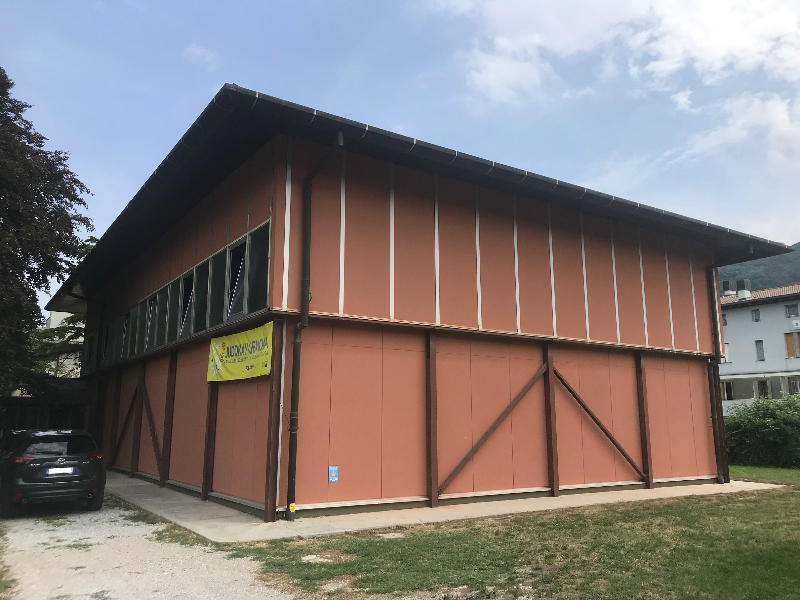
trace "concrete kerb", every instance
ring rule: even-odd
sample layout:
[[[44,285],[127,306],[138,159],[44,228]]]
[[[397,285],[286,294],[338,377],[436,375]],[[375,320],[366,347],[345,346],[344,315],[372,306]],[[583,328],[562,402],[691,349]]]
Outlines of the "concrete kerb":
[[[592,492],[555,497],[498,500],[428,508],[410,508],[385,511],[300,518],[293,522],[281,521],[267,524],[254,516],[220,504],[202,501],[192,496],[145,481],[109,471],[106,491],[123,500],[159,516],[215,543],[238,543],[264,541],[297,537],[311,537],[351,532],[480,518],[558,509],[672,498],[725,494],[773,489],[781,485],[740,481],[733,481],[729,484],[706,483],[694,485],[658,488]]]

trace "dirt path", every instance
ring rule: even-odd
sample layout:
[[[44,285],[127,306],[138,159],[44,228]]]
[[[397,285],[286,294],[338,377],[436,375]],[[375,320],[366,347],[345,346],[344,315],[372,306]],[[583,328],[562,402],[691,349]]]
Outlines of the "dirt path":
[[[291,598],[272,589],[257,579],[257,564],[247,559],[227,559],[226,553],[199,546],[187,546],[153,539],[153,535],[162,526],[132,521],[125,517],[131,513],[123,508],[107,506],[98,512],[84,512],[62,507],[33,509],[17,518],[3,522],[6,528],[4,560],[17,584],[15,595],[20,600],[111,600],[186,599],[287,600]]]

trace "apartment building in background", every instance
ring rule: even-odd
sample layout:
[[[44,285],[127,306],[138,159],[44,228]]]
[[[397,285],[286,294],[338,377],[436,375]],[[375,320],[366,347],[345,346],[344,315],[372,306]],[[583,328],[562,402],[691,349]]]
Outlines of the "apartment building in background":
[[[744,401],[750,402],[759,397],[781,398],[786,395],[800,393],[800,284],[750,292],[747,280],[737,282],[722,282],[721,317],[724,341],[724,359],[720,367],[720,377],[723,388],[723,405],[725,414],[729,414],[733,404]]]

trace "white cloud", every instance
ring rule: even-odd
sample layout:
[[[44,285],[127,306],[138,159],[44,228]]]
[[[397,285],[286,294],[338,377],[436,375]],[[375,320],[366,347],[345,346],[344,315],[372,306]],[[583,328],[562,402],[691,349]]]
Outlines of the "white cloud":
[[[716,156],[730,148],[741,144],[746,141],[752,143],[760,141],[765,147],[765,153],[771,166],[778,171],[795,172],[800,174],[800,100],[791,101],[774,94],[744,94],[724,101],[720,107],[721,123],[714,128],[691,137],[685,149],[670,162],[680,162],[695,161]]]
[[[686,69],[692,69],[706,85],[714,85],[735,73],[760,70],[773,79],[800,84],[800,3],[795,0],[704,0],[607,0],[603,3],[588,0],[429,0],[435,9],[456,17],[472,19],[480,26],[480,36],[465,63],[467,82],[474,93],[482,94],[491,102],[518,106],[522,103],[540,101],[551,96],[549,87],[559,80],[548,57],[563,59],[585,56],[595,52],[621,51],[627,55],[630,77],[642,78],[650,89],[665,90],[670,88],[672,77]],[[614,70],[603,66],[598,77],[606,81]]]
[[[196,43],[191,43],[183,52],[183,57],[193,64],[208,72],[212,72],[218,69],[221,63],[221,59],[219,54]]]
[[[619,67],[615,58],[613,55],[607,55],[603,60],[598,70],[597,75],[598,79],[602,82],[608,82],[616,79],[619,75]]]
[[[670,98],[675,104],[677,111],[696,112],[699,110],[692,107],[691,96],[691,90],[685,89],[674,94]]]

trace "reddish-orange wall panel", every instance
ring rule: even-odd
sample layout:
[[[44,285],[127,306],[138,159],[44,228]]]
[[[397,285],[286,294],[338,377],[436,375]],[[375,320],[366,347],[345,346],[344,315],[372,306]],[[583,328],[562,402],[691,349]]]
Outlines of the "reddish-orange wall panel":
[[[617,342],[616,310],[614,288],[614,270],[611,249],[611,228],[610,221],[584,214],[583,221],[586,269],[587,300],[589,316],[589,335],[591,339],[612,342]]]
[[[579,405],[559,382],[555,382],[555,406],[556,410],[559,476],[561,485],[570,485],[583,484],[586,480],[584,468],[584,437],[582,431],[584,415]],[[580,353],[572,349],[560,348],[555,351],[554,362],[559,371],[574,387],[580,383]]]
[[[252,166],[252,157],[240,166],[234,173],[229,176],[230,180],[230,191],[228,199],[230,211],[229,216],[229,232],[228,237],[230,242],[234,241],[246,233],[248,220]]]
[[[586,339],[586,329],[583,282],[583,263],[581,250],[580,217],[579,213],[558,207],[551,206],[551,214],[556,315],[557,336],[582,339]]]
[[[335,157],[326,164],[324,169],[315,178],[313,186],[311,230],[311,276],[310,289],[311,295],[310,310],[337,314],[339,303],[341,196],[341,161]],[[322,154],[327,148],[314,149]]]
[[[339,481],[329,485],[328,501],[339,501],[376,498],[381,498],[381,455],[382,351],[378,348],[369,348],[358,346],[333,346],[332,360],[329,465],[339,466]]]
[[[208,344],[202,342],[179,350],[177,364],[173,427],[172,449],[170,465],[170,479],[190,485],[200,486],[202,482],[203,458],[204,452],[208,388],[206,377],[208,358]]]
[[[219,389],[214,465],[213,490],[221,493],[255,502],[264,502],[264,488],[266,461],[266,424],[269,395],[269,379],[265,377],[221,383]]]
[[[211,252],[211,248],[214,214],[213,196],[208,196],[197,206],[197,218],[196,222],[197,232],[197,245],[196,262],[200,262],[209,257]],[[179,271],[172,274],[172,279],[180,275]]]
[[[528,393],[515,408],[510,417],[513,442],[513,452],[514,488],[548,487],[548,474],[545,419],[544,414],[544,383],[540,380]],[[542,364],[542,349],[537,343],[509,343],[510,363],[510,391],[512,396],[516,396]]]
[[[470,342],[468,338],[440,336],[437,339],[437,400],[438,414],[437,421],[439,484],[443,481],[473,446],[472,429],[471,378]],[[444,493],[460,493],[473,491],[473,465],[471,461],[447,488]]]
[[[669,268],[670,292],[673,320],[673,328],[676,348],[687,350],[696,351],[698,346],[695,325],[695,313],[690,266],[689,243],[685,240],[669,237],[667,241]]]
[[[664,237],[660,234],[648,231],[642,231],[641,238],[641,245],[645,295],[646,301],[648,341],[650,346],[672,348],[672,340],[667,282]]]
[[[193,211],[187,215],[184,221],[186,225],[184,230],[183,245],[183,252],[182,263],[184,271],[191,268],[196,264],[198,231],[197,216],[197,212]]]
[[[288,309],[300,310],[300,289],[302,265],[302,211],[303,181],[308,172],[317,164],[325,149],[316,144],[292,137],[291,144],[291,190],[289,252],[288,295]]]
[[[713,340],[713,322],[709,298],[706,269],[711,262],[711,256],[707,249],[694,245],[692,249],[692,262],[696,299],[698,334],[701,352],[714,353]]]
[[[147,361],[145,380],[148,395],[156,429],[156,441],[160,450],[162,444],[163,434],[164,412],[169,364],[169,356],[165,355]],[[140,448],[140,455],[139,470],[152,475],[159,476],[159,471],[146,412],[143,409]]]
[[[127,428],[123,430],[125,418],[133,400],[136,390],[139,377],[139,366],[134,365],[123,368],[118,427],[116,439],[118,444],[122,441],[119,452],[116,458],[115,465],[126,468],[130,468],[133,443],[133,435],[135,415],[135,407],[128,424]]]
[[[384,337],[383,362],[383,386],[381,456],[381,490],[384,498],[426,495],[427,460],[426,453],[426,361],[421,334],[390,334],[388,328]],[[416,350],[408,350],[409,345],[417,346]]]
[[[348,314],[389,318],[389,164],[355,154],[346,154],[345,192],[345,223],[344,312]]]
[[[692,411],[697,468],[698,475],[716,474],[716,461],[711,418],[710,400],[707,373],[707,363],[702,359],[688,359],[689,377],[691,395]]]
[[[656,357],[649,357],[644,360],[644,366],[646,373],[647,390],[653,470],[654,478],[667,478],[673,476],[671,454],[669,409],[667,399],[665,382],[664,359]]]
[[[439,275],[440,319],[442,324],[454,325],[477,328],[478,324],[477,311],[477,260],[475,238],[475,194],[473,186],[439,177]]]
[[[298,447],[296,497],[298,505],[328,502],[328,481],[331,393],[331,327],[319,324],[315,324],[304,331],[302,349],[303,359],[303,375],[300,386],[301,406],[300,424],[298,432]],[[284,394],[284,405],[289,398],[288,391]],[[288,445],[288,436],[283,441]],[[286,381],[290,379],[287,370]]]
[[[695,436],[692,415],[692,407],[688,367],[686,359],[680,358],[664,358],[664,374],[668,417],[672,472],[672,477],[697,476],[697,464],[695,446]]]
[[[512,196],[481,188],[479,192],[480,253],[481,257],[481,305],[482,327],[486,329],[508,331],[517,331],[516,306],[516,290],[514,256],[514,222]]]
[[[251,197],[249,211],[249,230],[254,229],[268,220],[270,216],[270,209],[273,192],[273,164],[274,138],[255,153],[252,159],[252,166],[251,175],[252,179],[251,188]]]
[[[435,322],[435,279],[434,238],[435,234],[434,209],[435,182],[433,175],[396,166],[394,174],[395,230],[394,240],[395,244],[394,272],[395,282],[395,319],[432,323]]]
[[[171,243],[167,235],[162,237],[157,244],[158,250],[158,288],[159,288],[167,284],[170,280],[169,274],[171,255]]]
[[[226,246],[229,240],[229,220],[231,189],[231,181],[229,177],[217,187],[212,194],[213,199],[212,210],[212,227],[211,248],[212,254],[215,253]]]
[[[629,344],[645,345],[646,340],[645,335],[644,315],[640,266],[638,233],[635,228],[624,223],[614,222],[613,227],[618,306],[620,333],[620,342]]]
[[[518,262],[521,332],[546,335],[553,335],[552,301],[550,271],[550,257],[548,228],[547,205],[525,198],[517,198],[516,205],[518,241]]]
[[[579,384],[579,394],[602,423],[611,430],[613,426],[613,419],[610,374],[607,352],[581,351],[579,382],[571,382],[571,385]],[[584,461],[584,475],[586,483],[600,483],[614,481],[616,477],[615,458],[617,451],[599,428],[584,411],[582,417],[582,426]]]
[[[237,382],[225,382],[219,385],[215,438],[213,477],[213,491],[221,492],[232,496],[233,479],[232,464],[234,458],[233,439],[235,435],[236,407],[235,388]],[[246,430],[243,435],[248,438]]]
[[[173,244],[171,253],[170,270],[171,279],[174,279],[181,275],[184,271],[182,259],[183,255],[183,249],[185,234],[185,226],[181,221],[172,229],[171,234],[173,237]]]
[[[271,276],[271,284],[269,288],[269,302],[271,307],[282,307],[285,231],[286,184],[287,162],[287,138],[282,135],[277,135],[274,141],[273,167],[274,179],[273,213],[272,217],[273,221],[271,245],[273,249],[270,268]]]
[[[614,352],[608,352],[612,407],[613,413],[611,430],[618,441],[633,459],[637,465],[642,466],[641,443],[637,389],[634,359],[634,354]],[[639,476],[622,455],[615,451],[616,481],[638,480]]]
[[[489,343],[473,341],[470,367],[472,407],[472,444],[476,443],[509,404],[511,398],[508,363],[508,344]],[[506,419],[491,436],[473,459],[474,491],[512,489],[514,484],[511,419]]]

